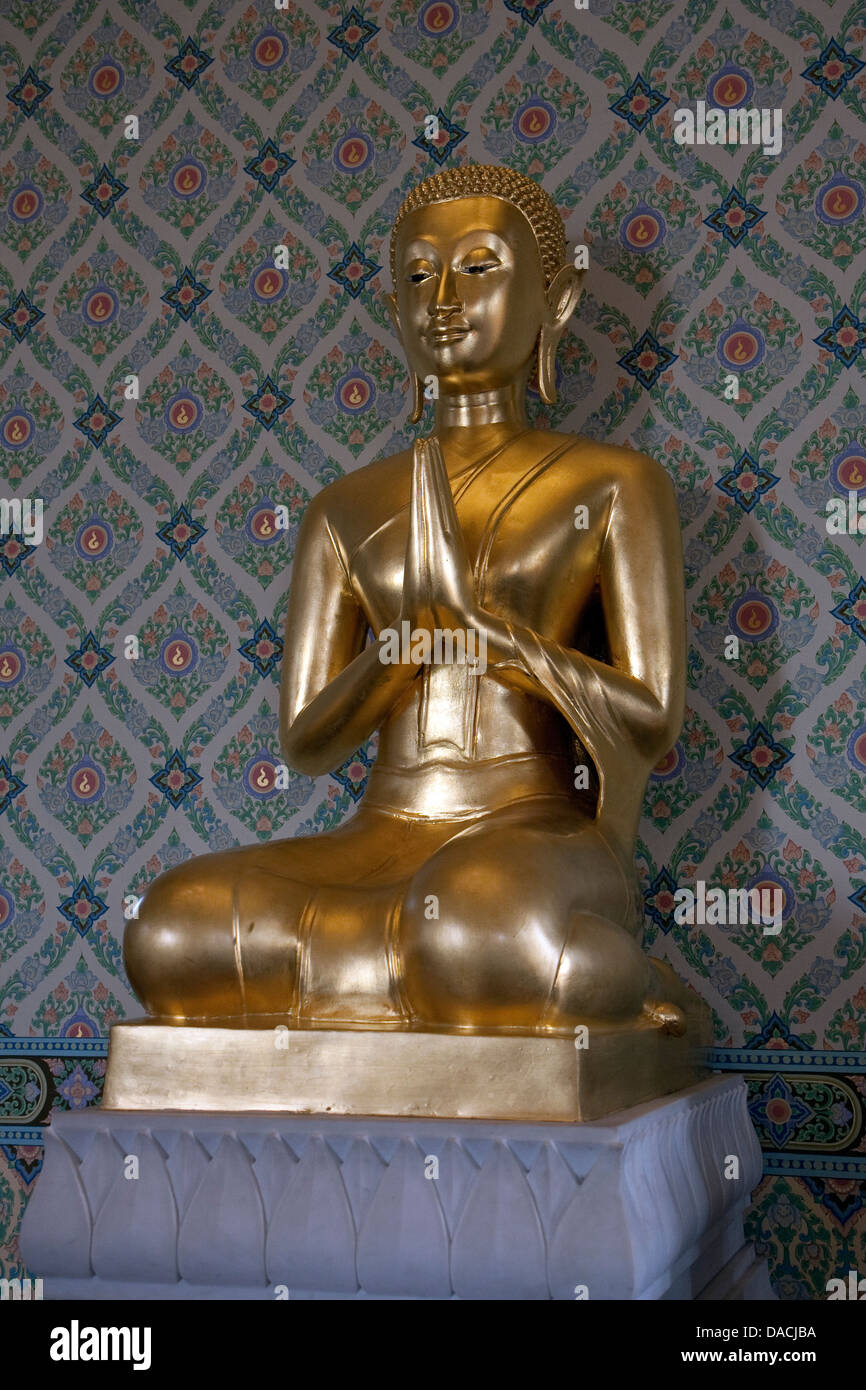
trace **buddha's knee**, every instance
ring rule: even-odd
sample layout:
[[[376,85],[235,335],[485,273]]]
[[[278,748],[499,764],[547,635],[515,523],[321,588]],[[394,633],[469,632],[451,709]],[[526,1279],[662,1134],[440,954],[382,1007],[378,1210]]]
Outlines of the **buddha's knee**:
[[[500,841],[496,848],[468,839],[441,849],[414,877],[405,897],[400,919],[399,950],[406,1000],[419,1022],[456,1026],[535,1027],[550,989],[567,932],[567,917],[560,884],[538,872],[525,845]]]
[[[508,1027],[568,1030],[583,1021],[624,1019],[640,1014],[651,978],[649,962],[632,936],[618,921],[574,907],[581,895],[583,874],[568,873],[562,859],[562,847],[534,834],[509,830],[499,836],[466,836],[445,846],[416,874],[405,897],[400,924],[400,957],[407,1002],[419,1022],[455,1026]],[[621,911],[626,900],[621,882],[611,889],[611,899]]]
[[[233,947],[231,886],[207,867],[207,859],[188,861],[165,872],[148,887],[138,905],[137,916],[127,923],[124,935],[124,959],[131,986],[149,1013],[166,1016],[193,1016],[213,1012],[228,1014],[242,1012]]]
[[[577,912],[571,915],[567,937],[543,1015],[543,1027],[557,1030],[570,1030],[578,1024],[595,1021],[616,1022],[635,1018],[641,1014],[654,978],[649,960],[630,933],[616,922],[590,912]]]

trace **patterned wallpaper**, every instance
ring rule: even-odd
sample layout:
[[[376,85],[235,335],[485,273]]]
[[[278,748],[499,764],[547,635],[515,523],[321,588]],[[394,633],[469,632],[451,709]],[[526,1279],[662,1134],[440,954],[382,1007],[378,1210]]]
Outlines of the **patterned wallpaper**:
[[[40,1167],[42,1126],[52,1110],[98,1103],[110,1025],[139,1011],[121,966],[124,902],[170,864],[207,850],[324,829],[353,811],[375,752],[374,740],[329,777],[274,788],[281,635],[296,529],[310,496],[337,476],[407,443],[407,375],[383,309],[389,225],[407,187],[439,166],[467,160],[508,163],[544,183],[562,210],[571,241],[591,248],[589,287],[559,356],[560,401],[531,407],[537,421],[643,449],[665,463],[680,495],[691,641],[686,728],[651,778],[638,850],[646,897],[646,939],[715,1009],[715,1065],[747,1072],[767,1170],[748,1223],[783,1298],[823,1298],[828,1277],[866,1268],[863,1178],[866,1167],[866,581],[856,502],[866,498],[865,5],[837,0],[686,0],[536,0],[364,0],[364,4],[182,0],[0,0],[0,59],[6,104],[0,190],[0,497],[44,500],[44,535],[0,534],[0,1232],[7,1232],[0,1273],[19,1273],[14,1232]],[[673,893],[700,878],[715,886],[776,886],[784,895],[784,928],[677,925]],[[782,145],[677,143],[680,109],[780,113]],[[853,501],[851,529],[827,531],[830,498]],[[276,505],[288,506],[289,529],[274,529]],[[290,248],[285,269],[274,266],[274,244]]]

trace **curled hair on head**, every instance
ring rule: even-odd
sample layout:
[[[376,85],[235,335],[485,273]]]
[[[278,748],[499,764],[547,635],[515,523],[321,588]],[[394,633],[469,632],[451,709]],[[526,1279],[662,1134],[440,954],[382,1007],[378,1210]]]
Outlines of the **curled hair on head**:
[[[396,243],[398,227],[409,214],[428,205],[467,196],[495,196],[512,203],[526,217],[536,238],[545,281],[548,286],[565,261],[566,251],[565,230],[561,215],[549,194],[526,175],[504,166],[467,164],[444,169],[428,177],[411,189],[397,212],[391,239],[390,258],[392,281],[396,286]]]

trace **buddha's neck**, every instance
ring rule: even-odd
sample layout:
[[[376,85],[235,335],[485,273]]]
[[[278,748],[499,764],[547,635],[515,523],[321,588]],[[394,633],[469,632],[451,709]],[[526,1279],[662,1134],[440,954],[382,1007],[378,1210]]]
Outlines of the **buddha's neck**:
[[[504,431],[525,429],[528,423],[525,410],[525,383],[521,381],[488,391],[462,394],[442,394],[434,404],[434,433],[440,437],[447,432],[465,430],[480,430],[492,426],[504,427]]]

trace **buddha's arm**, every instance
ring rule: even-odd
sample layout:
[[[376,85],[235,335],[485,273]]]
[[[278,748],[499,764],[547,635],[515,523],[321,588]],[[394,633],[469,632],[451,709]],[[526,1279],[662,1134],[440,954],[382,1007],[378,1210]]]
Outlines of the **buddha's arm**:
[[[383,663],[380,658],[381,639],[364,647],[367,622],[352,591],[340,551],[319,495],[310,503],[300,529],[294,562],[285,631],[279,718],[281,749],[290,766],[313,777],[337,768],[380,726],[389,711],[421,669],[417,664]]]
[[[652,460],[637,455],[621,461],[618,479],[612,491],[608,521],[599,559],[599,583],[612,664],[600,662],[515,623],[486,615],[489,673],[550,701],[561,711],[611,782],[621,773],[632,780],[642,769],[644,776],[673,743],[681,727],[684,699],[685,639],[681,537],[674,490],[662,468]]]

